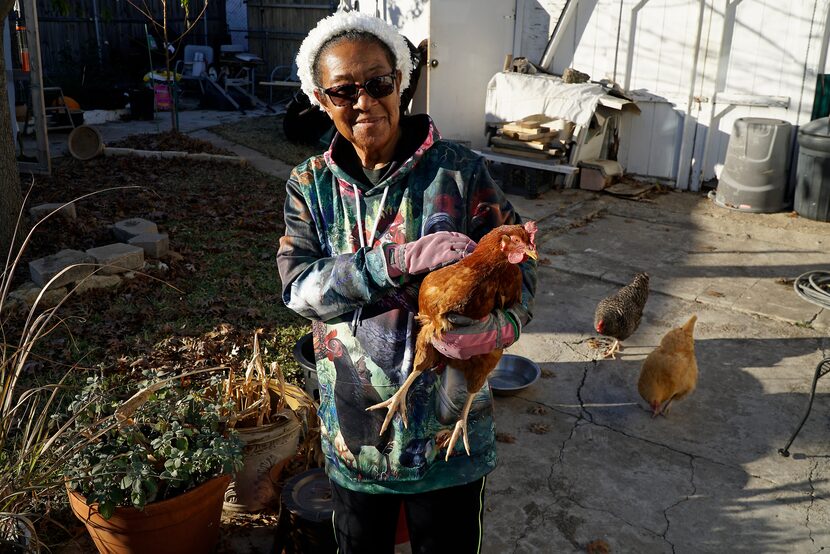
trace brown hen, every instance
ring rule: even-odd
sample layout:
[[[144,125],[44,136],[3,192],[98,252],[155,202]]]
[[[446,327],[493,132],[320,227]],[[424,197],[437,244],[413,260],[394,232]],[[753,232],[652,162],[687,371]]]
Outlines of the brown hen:
[[[698,369],[695,355],[693,334],[697,316],[693,315],[683,326],[671,330],[662,338],[659,346],[647,356],[643,364],[638,384],[639,393],[652,409],[654,418],[661,413],[667,413],[671,403],[684,397],[695,389],[698,377]]]
[[[447,444],[447,460],[461,434],[468,456],[470,451],[467,433],[467,420],[475,394],[479,391],[502,356],[501,349],[465,360],[449,359],[433,348],[432,339],[439,338],[453,326],[446,316],[453,313],[476,319],[483,319],[496,309],[505,309],[522,300],[522,274],[518,264],[530,258],[537,259],[534,239],[537,228],[535,222],[529,221],[522,225],[503,225],[489,232],[480,240],[472,253],[458,262],[430,273],[424,279],[419,291],[419,313],[416,317],[421,326],[417,337],[413,370],[395,394],[384,402],[377,404],[368,409],[388,408],[388,412],[381,433],[386,428],[395,413],[399,412],[406,427],[406,396],[409,388],[421,373],[433,369],[441,372],[447,363],[464,372],[468,394],[460,417]]]

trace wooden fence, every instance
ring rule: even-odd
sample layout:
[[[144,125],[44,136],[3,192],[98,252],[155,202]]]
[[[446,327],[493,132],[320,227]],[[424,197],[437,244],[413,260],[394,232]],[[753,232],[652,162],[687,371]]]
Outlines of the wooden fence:
[[[107,75],[114,81],[133,80],[149,70],[151,54],[154,67],[163,67],[162,34],[151,22],[126,0],[37,0],[44,79],[47,83],[70,79],[88,80],[94,76]],[[220,44],[228,43],[224,0],[189,0],[191,22],[209,1],[205,13],[184,40],[182,44],[209,44],[218,52]],[[185,26],[185,14],[178,0],[168,0],[168,36],[172,39],[180,35]],[[138,6],[146,5],[157,21],[162,21],[162,0],[135,0]],[[145,26],[156,39],[157,48],[152,54],[148,53]]]
[[[296,0],[292,2],[284,0],[248,0],[248,34],[249,50],[264,59],[269,69],[279,65],[291,65],[302,41],[319,20],[334,12],[338,2],[326,2],[322,0]]]

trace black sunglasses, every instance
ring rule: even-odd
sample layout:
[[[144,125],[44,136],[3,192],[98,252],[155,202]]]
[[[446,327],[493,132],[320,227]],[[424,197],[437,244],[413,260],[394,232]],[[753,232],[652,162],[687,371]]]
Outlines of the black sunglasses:
[[[381,99],[391,94],[395,88],[395,84],[396,72],[394,71],[388,74],[374,77],[367,80],[362,84],[356,83],[340,85],[322,90],[330,99],[335,106],[342,107],[352,106],[357,102],[359,95],[360,89],[364,89],[369,96],[375,99]]]

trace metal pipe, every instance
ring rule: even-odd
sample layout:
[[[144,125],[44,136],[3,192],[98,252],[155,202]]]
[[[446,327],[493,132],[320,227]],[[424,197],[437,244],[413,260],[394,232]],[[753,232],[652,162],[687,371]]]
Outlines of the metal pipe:
[[[830,7],[829,5],[825,17],[824,26],[821,44],[820,54],[818,64],[818,73],[826,73],[826,63],[828,52],[828,43],[830,43]]]
[[[96,38],[97,49],[99,65],[102,65],[103,61],[101,38],[100,20],[99,17],[97,0],[92,0],[93,8],[93,16]]]
[[[688,175],[691,171],[691,167],[687,165],[687,158],[690,162],[692,157],[690,151],[694,146],[695,129],[697,121],[692,115],[695,99],[695,90],[697,74],[697,67],[700,51],[704,14],[707,0],[700,0],[693,59],[689,74],[689,89],[680,150],[677,172],[677,182],[678,188],[689,189]],[[693,183],[693,190],[698,190],[697,183]]]
[[[622,17],[624,4],[624,0],[620,0],[620,4],[618,18],[618,24],[616,41],[614,59],[614,65],[612,79],[616,84],[617,78],[617,67],[620,44],[621,31],[622,27]]]
[[[721,113],[717,119],[715,118],[716,102],[717,95],[724,91],[725,87],[734,30],[737,6],[744,0],[733,0],[728,3],[724,13],[724,26],[718,52],[718,63],[716,75],[716,80],[714,88],[714,97],[710,105],[709,124],[709,130],[706,138],[704,142],[704,147],[700,165],[701,169],[701,173],[703,173],[709,158],[711,149],[711,139],[714,134],[712,126],[712,121],[716,121],[719,127],[720,120],[726,112]]]
[[[576,13],[578,8],[579,0],[567,0],[567,2],[559,19],[558,19],[542,57],[540,64],[542,68],[547,70],[552,62],[555,55],[556,51],[564,38],[564,32]]]

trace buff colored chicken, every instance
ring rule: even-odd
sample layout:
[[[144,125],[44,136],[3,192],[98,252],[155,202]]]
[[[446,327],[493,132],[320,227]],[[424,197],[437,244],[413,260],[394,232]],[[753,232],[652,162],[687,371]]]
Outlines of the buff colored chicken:
[[[639,393],[652,409],[654,417],[661,414],[667,414],[672,401],[681,399],[689,394],[695,389],[698,377],[698,370],[695,353],[693,331],[698,316],[694,315],[681,327],[672,329],[662,338],[659,346],[647,356],[643,364],[638,384]]]

